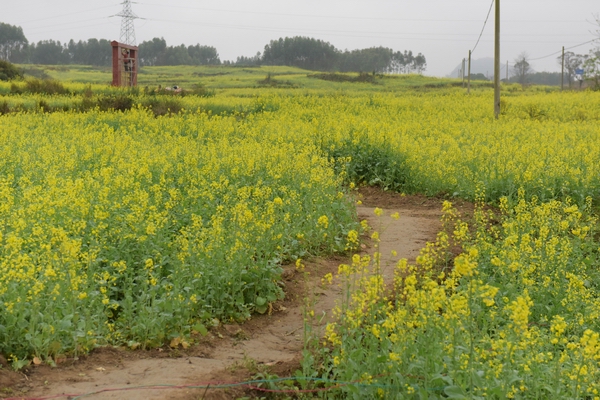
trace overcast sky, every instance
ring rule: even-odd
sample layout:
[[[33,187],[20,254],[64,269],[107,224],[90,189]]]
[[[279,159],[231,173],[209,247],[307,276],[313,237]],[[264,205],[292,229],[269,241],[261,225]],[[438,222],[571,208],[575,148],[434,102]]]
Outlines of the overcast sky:
[[[157,37],[164,37],[168,45],[193,44],[216,46],[222,60],[235,60],[239,55],[253,56],[271,40],[287,36],[307,36],[328,41],[340,50],[382,46],[425,54],[428,64],[427,75],[445,76],[454,69],[475,45],[491,5],[490,0],[243,0],[139,0],[132,4],[133,11],[141,18],[135,21],[137,43]],[[527,52],[536,71],[560,71],[556,58],[563,47],[575,46],[598,37],[595,16],[600,13],[600,0],[501,0],[501,59],[512,62],[521,52]],[[0,22],[21,26],[30,42],[52,39],[64,42],[73,39],[77,41],[91,38],[119,40],[121,19],[113,15],[120,13],[123,6],[119,1],[81,0],[0,0]],[[473,59],[493,56],[494,15],[493,9],[480,42],[473,54]],[[588,43],[571,50],[577,53],[586,53],[598,44]]]

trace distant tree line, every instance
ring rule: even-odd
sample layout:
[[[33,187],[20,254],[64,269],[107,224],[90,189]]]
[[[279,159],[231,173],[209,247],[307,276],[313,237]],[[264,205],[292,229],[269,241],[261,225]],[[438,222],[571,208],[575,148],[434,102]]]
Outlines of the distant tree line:
[[[15,53],[21,52],[23,48],[27,47],[28,43],[21,27],[14,26],[0,22],[0,59],[7,61],[13,61]]]
[[[92,39],[76,42],[72,40],[68,43],[61,43],[60,41],[48,40],[39,41],[38,43],[29,43],[23,32],[22,28],[0,22],[0,59],[16,63],[51,64],[66,64],[103,65],[110,65],[111,59],[111,51],[110,42],[104,39]]]
[[[292,38],[288,37],[272,41],[266,45],[262,54],[258,53],[252,57],[238,57],[235,64],[240,65],[281,65],[294,66],[306,69],[323,71],[360,72],[399,73],[424,72],[427,66],[425,57],[420,53],[414,56],[412,51],[395,52],[391,49],[383,47],[377,47],[348,51],[339,50],[329,43],[318,39],[297,36]]]
[[[20,46],[10,46],[10,55],[6,56],[4,51],[2,59],[15,63],[24,64],[43,64],[48,65],[75,64],[101,66],[107,66],[111,64],[111,51],[110,41],[103,39],[88,39],[90,40],[76,42],[72,40],[68,43],[61,43],[60,41],[48,40],[43,40],[36,43],[28,43],[25,39]],[[0,44],[2,40],[0,36]]]
[[[590,80],[596,88],[600,88],[600,48],[596,48],[591,50],[588,54],[577,54],[569,51],[564,53],[564,68],[566,82],[570,88],[576,81],[580,82],[585,79]],[[562,55],[556,59],[559,64],[562,64]],[[583,70],[583,74],[579,73]]]
[[[139,44],[140,65],[146,66],[189,65],[217,65],[221,64],[236,65],[285,65],[320,71],[399,73],[422,73],[426,68],[426,58],[420,53],[415,56],[411,50],[402,52],[383,47],[376,47],[349,51],[336,49],[332,44],[318,39],[297,36],[273,40],[265,46],[264,52],[251,57],[238,57],[236,61],[221,61],[215,47],[197,44],[188,46],[168,46],[164,38],[154,38]],[[68,43],[52,40],[43,40],[36,43],[29,43],[21,27],[0,23],[0,59],[14,63],[27,64],[25,63],[50,65],[63,64],[76,64],[100,66],[111,66],[112,49],[107,39],[90,39],[76,42],[72,39]]]
[[[112,61],[112,50],[109,40],[92,38],[86,41],[77,41],[71,40],[67,43],[53,40],[43,40],[36,43],[29,43],[23,32],[22,28],[0,22],[0,60],[23,64],[27,63],[52,65],[63,64],[75,64],[101,66],[110,66]],[[196,44],[192,46],[167,46],[165,39],[154,38],[150,41],[142,42],[139,46],[140,61],[142,65],[208,65],[221,63],[217,50],[213,47]]]
[[[164,38],[153,38],[152,40],[142,42],[139,46],[140,65],[145,66],[189,65],[217,65],[222,64],[216,48],[209,46],[204,46],[199,44],[187,46],[183,44],[179,46],[168,46]]]
[[[110,41],[103,39],[88,39],[90,40],[76,42],[72,40],[68,43],[61,43],[60,41],[46,40],[30,44],[26,42],[21,47],[6,45],[0,47],[2,54],[1,59],[15,63],[25,64],[29,63],[50,65],[65,64],[74,64],[100,66],[110,66],[112,61],[112,52]],[[165,40],[156,38],[152,41],[143,43],[139,45],[140,63],[147,66],[158,65],[208,65],[221,63],[217,51],[214,47],[197,45],[193,46],[166,46]]]
[[[537,85],[560,86],[561,82],[561,72],[531,72],[526,75],[526,84]],[[513,74],[508,80],[502,79],[503,82],[512,83],[518,83],[522,84],[522,77]],[[566,76],[565,78],[565,86],[567,83]]]
[[[570,51],[564,53],[564,77],[558,72],[534,72],[530,66],[528,53],[522,53],[515,59],[513,67],[511,69],[512,75],[507,82],[519,83],[525,86],[530,84],[547,85],[561,85],[562,82],[571,89],[576,82],[580,86],[585,80],[593,88],[600,89],[600,48],[591,49],[588,54],[576,54]],[[563,55],[556,58],[558,64],[563,68]]]

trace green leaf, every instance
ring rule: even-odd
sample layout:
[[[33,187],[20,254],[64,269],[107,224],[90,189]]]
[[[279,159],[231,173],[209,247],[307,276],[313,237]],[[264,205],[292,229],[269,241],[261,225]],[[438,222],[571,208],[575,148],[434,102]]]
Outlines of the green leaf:
[[[193,326],[193,330],[197,331],[198,332],[203,336],[206,336],[208,333],[208,331],[204,324],[198,323]]]
[[[257,297],[255,302],[257,306],[257,310],[258,308],[258,306],[262,306],[265,305],[266,301],[266,299],[262,297],[258,296],[260,297]]]
[[[256,311],[261,314],[263,314],[267,311],[268,307],[265,305],[261,306],[257,306],[256,308]]]
[[[358,387],[352,384],[345,386],[346,389],[348,389],[348,391],[354,394],[359,394],[360,392]]]
[[[449,386],[444,389],[445,394],[449,397],[447,398],[456,399],[467,399],[467,398],[464,393],[463,389],[457,386]]]
[[[473,384],[478,387],[482,387],[486,386],[484,379],[484,371],[476,371],[476,372],[472,374],[473,380]]]
[[[277,296],[273,293],[271,293],[267,295],[267,297],[268,301],[272,302],[277,300]]]

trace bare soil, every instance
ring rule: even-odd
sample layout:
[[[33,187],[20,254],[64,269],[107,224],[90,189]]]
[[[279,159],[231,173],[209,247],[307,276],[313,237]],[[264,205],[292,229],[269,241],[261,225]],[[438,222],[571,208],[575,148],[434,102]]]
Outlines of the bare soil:
[[[304,318],[303,314],[305,298],[313,298],[316,319],[312,330],[320,333],[331,316],[331,311],[342,294],[339,285],[321,285],[321,278],[328,273],[335,274],[340,263],[349,263],[348,256],[305,261],[308,277],[291,266],[286,267],[284,275],[286,298],[274,304],[268,314],[256,316],[242,325],[223,325],[213,328],[206,337],[195,338],[195,344],[187,349],[165,347],[152,350],[132,350],[108,347],[100,348],[76,360],[68,359],[53,367],[46,365],[31,365],[20,372],[14,372],[5,364],[0,370],[0,398],[25,399],[73,398],[85,394],[95,393],[84,398],[90,399],[228,399],[251,395],[247,387],[220,389],[209,388],[220,383],[244,382],[259,372],[274,374],[283,377],[292,375],[298,369],[303,343]],[[413,262],[427,241],[433,241],[440,230],[441,200],[417,196],[403,196],[370,188],[361,188],[356,197],[363,202],[357,209],[359,219],[366,219],[373,228],[380,232],[379,250],[381,254],[382,274],[388,283],[393,278],[393,267],[401,257]],[[460,202],[456,207],[466,215],[472,212],[472,205]],[[384,216],[378,219],[374,214],[375,206],[384,209]],[[367,242],[363,251],[372,253],[375,249]],[[389,216],[396,212],[401,215],[398,221]],[[184,387],[175,388],[155,385],[176,385]],[[189,386],[205,386],[193,389]],[[398,253],[392,257],[392,250]]]

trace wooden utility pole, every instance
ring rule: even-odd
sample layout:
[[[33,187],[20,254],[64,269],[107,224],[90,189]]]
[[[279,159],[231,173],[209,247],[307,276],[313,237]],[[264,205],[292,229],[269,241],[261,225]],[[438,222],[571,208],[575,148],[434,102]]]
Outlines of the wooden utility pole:
[[[564,90],[564,65],[565,55],[564,51],[565,49],[563,45],[562,47],[562,51],[561,68],[561,90]]]
[[[469,50],[468,65],[468,87],[467,85],[468,90],[468,94],[470,94],[471,73],[471,50]]]
[[[500,0],[495,0],[495,43],[494,76],[494,114],[496,119],[498,119],[500,114]]]
[[[462,70],[461,68],[462,74],[462,86],[464,89],[465,85],[465,60],[463,57],[462,64]]]

